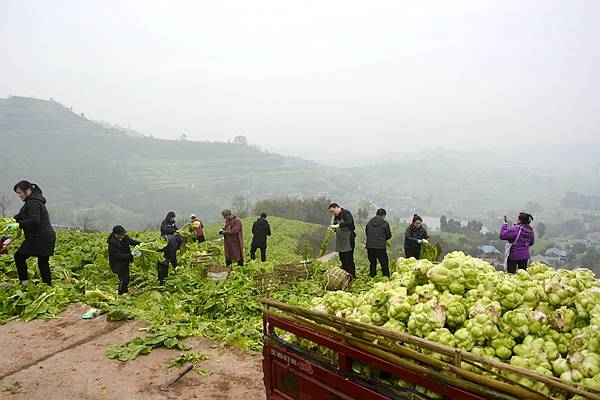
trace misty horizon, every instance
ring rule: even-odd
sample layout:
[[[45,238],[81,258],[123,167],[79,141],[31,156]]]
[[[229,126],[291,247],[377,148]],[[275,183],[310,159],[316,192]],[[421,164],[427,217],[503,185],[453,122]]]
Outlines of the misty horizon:
[[[600,65],[600,51],[593,41],[600,33],[598,4],[590,0],[575,3],[531,1],[513,4],[471,1],[455,5],[439,2],[424,4],[388,2],[364,9],[357,3],[304,3],[300,8],[271,1],[249,4],[146,3],[142,11],[135,2],[82,3],[70,1],[52,3],[35,2],[5,2],[0,5],[0,34],[9,39],[0,44],[6,62],[0,65],[0,93],[56,100],[91,119],[109,122],[158,138],[175,139],[184,134],[191,140],[227,142],[239,134],[266,150],[321,150],[366,155],[382,152],[409,152],[435,148],[477,150],[508,143],[532,144],[570,144],[597,141],[599,82],[595,71]]]

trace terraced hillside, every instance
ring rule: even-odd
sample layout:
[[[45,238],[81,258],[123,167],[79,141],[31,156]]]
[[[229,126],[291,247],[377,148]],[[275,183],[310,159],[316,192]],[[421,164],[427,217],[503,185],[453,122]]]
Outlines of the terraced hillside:
[[[218,217],[219,210],[230,206],[233,196],[240,194],[250,198],[262,198],[295,194],[310,196],[336,193],[330,182],[336,179],[325,167],[312,162],[260,151],[252,146],[237,144],[163,140],[146,137],[131,137],[115,129],[107,129],[71,111],[56,102],[17,97],[0,100],[0,131],[2,135],[2,152],[0,156],[0,187],[7,192],[17,180],[26,178],[39,183],[45,191],[54,220],[63,223],[75,223],[82,218],[92,219],[101,229],[119,221],[134,228],[155,226],[168,209],[174,209],[181,215],[196,212],[210,220]]]

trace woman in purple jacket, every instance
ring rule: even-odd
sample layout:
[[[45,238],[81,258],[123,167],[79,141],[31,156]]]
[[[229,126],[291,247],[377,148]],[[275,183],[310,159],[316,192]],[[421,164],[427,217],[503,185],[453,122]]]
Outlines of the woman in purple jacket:
[[[534,245],[535,240],[534,236],[534,232],[530,225],[533,220],[533,216],[522,211],[517,218],[517,223],[514,227],[509,227],[505,216],[504,223],[501,228],[499,238],[508,241],[507,250],[505,256],[505,265],[507,273],[516,273],[517,269],[527,269],[531,257],[529,248]]]

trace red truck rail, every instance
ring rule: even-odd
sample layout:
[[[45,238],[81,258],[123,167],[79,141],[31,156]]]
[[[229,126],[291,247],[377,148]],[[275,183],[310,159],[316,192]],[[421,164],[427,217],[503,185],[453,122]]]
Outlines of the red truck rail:
[[[445,398],[456,400],[497,400],[550,399],[539,393],[515,384],[514,392],[507,388],[513,387],[510,382],[488,380],[492,385],[486,386],[457,376],[449,380],[448,368],[437,369],[431,366],[418,365],[406,359],[396,362],[385,354],[372,351],[347,339],[345,335],[323,329],[303,318],[312,313],[317,317],[319,313],[303,310],[303,316],[294,315],[291,306],[269,300],[263,300],[265,307],[263,314],[263,329],[264,333],[263,362],[264,381],[268,400],[409,400],[430,400],[428,396],[421,391],[396,387],[392,382],[395,377],[424,388]],[[384,372],[386,379],[373,378],[353,371],[354,362]],[[327,358],[298,344],[299,339],[309,341],[336,356]],[[579,394],[585,398],[597,400],[600,396],[554,381],[560,389]],[[295,335],[295,340],[290,343],[285,336]],[[529,377],[534,372],[522,371]],[[337,321],[341,319],[331,316],[331,320]],[[423,341],[419,337],[414,341]],[[506,367],[514,372],[513,367]],[[464,353],[465,359],[470,355]]]
[[[265,337],[263,355],[263,366],[265,386],[267,390],[267,399],[274,400],[340,400],[367,399],[371,400],[408,399],[420,399],[427,400],[431,398],[412,390],[400,390],[366,381],[352,370],[352,361],[358,361],[453,399],[462,400],[486,400],[486,398],[471,394],[419,375],[388,362],[354,347],[313,331],[300,325],[291,323],[272,315],[264,315]],[[283,341],[275,332],[275,327],[338,352],[338,362],[336,366],[329,365],[299,348]]]

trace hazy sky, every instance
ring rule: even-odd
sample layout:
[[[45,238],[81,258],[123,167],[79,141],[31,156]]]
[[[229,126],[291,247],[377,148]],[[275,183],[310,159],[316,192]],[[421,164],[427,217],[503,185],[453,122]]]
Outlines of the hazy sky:
[[[184,133],[197,140],[227,140],[241,133],[263,147],[355,152],[402,151],[438,146],[469,148],[511,143],[576,142],[598,140],[600,121],[600,1],[558,0],[522,1],[305,1],[55,1],[0,0],[0,98],[10,94],[54,99],[91,118],[109,121],[159,137],[174,138]]]

